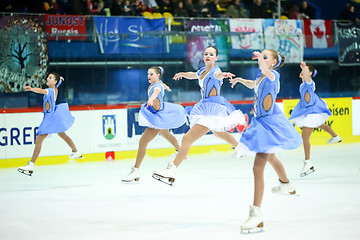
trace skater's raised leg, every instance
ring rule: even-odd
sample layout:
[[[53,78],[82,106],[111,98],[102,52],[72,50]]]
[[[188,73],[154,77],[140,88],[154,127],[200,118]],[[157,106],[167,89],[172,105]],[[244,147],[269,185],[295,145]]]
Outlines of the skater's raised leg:
[[[278,176],[280,184],[281,185],[272,188],[272,192],[278,194],[283,194],[288,195],[288,194],[292,195],[297,193],[296,192],[294,188],[291,184],[287,176],[285,169],[283,165],[280,161],[276,156],[275,154],[270,154],[269,160],[268,160],[276,172]]]
[[[319,128],[320,128],[325,131],[329,133],[331,136],[331,138],[326,142],[329,144],[335,143],[339,143],[343,141],[342,140],[340,136],[338,136],[330,126],[326,124],[322,124]]]
[[[77,151],[77,149],[74,143],[70,137],[64,132],[60,133],[58,133],[58,136],[64,140],[69,146],[72,150],[72,152],[69,156],[69,158],[73,159],[78,158],[83,158],[81,153]]]

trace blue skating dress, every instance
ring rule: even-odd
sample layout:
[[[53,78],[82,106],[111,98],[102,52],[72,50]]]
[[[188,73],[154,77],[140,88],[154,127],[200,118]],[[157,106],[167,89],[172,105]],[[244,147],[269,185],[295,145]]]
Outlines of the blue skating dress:
[[[67,130],[73,125],[75,119],[69,110],[69,107],[67,103],[63,103],[61,104],[55,105],[56,100],[55,97],[55,92],[53,88],[46,88],[47,92],[43,97],[43,110],[44,116],[42,121],[38,129],[37,134],[42,135],[46,134],[59,133],[65,132]]]
[[[243,155],[258,153],[274,153],[286,150],[297,149],[302,143],[302,138],[280,108],[275,103],[276,98],[280,89],[279,80],[280,76],[278,72],[274,70],[271,71],[275,74],[275,80],[271,81],[267,76],[258,84],[259,79],[261,76],[261,72],[258,76],[255,85],[254,116],[251,121],[250,126],[241,136],[239,147]],[[271,98],[272,102],[270,107],[267,111],[264,106],[264,98]]]
[[[191,108],[187,108],[187,114],[189,115],[190,127],[195,126],[193,125],[198,124],[208,128],[212,131],[221,132],[227,131],[239,125],[245,124],[245,119],[244,114],[240,110],[236,110],[234,106],[224,98],[225,97],[220,96],[220,89],[223,82],[218,80],[213,74],[217,71],[221,71],[220,67],[213,67],[202,80],[200,76],[203,71],[205,71],[205,66],[197,71],[197,75],[199,79],[199,83],[201,90],[202,99]],[[209,96],[210,92],[215,88],[217,96]]]
[[[165,94],[163,86],[160,82],[155,82],[151,87],[148,92],[148,97],[150,98],[156,88],[160,88],[160,92],[157,98],[160,102],[160,107],[157,111],[151,107],[152,106],[147,107],[147,103],[142,104],[139,114],[139,125],[141,126],[148,127],[156,129],[174,129],[179,127],[183,125],[186,121],[185,109],[180,105],[166,102],[162,101]]]
[[[318,127],[324,123],[331,115],[331,113],[328,108],[326,103],[315,94],[315,83],[311,78],[311,83],[308,83],[305,81],[301,84],[299,89],[300,93],[300,100],[292,112],[289,119],[295,124],[299,127],[305,127],[314,128]]]

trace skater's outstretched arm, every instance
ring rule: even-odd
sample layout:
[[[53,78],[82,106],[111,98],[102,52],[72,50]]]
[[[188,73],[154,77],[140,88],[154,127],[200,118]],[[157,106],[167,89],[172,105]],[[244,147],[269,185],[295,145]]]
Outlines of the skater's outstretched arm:
[[[241,83],[250,89],[253,89],[255,86],[255,82],[254,80],[250,80],[244,79],[240,77],[236,77],[238,78],[229,79],[229,81],[231,84],[232,89],[238,82]]]
[[[265,61],[263,54],[257,51],[256,51],[252,54],[254,54],[254,58],[253,56],[252,60],[258,60],[259,68],[260,69],[262,74],[263,74],[267,77],[272,81],[276,80],[275,79],[275,75],[271,70],[267,63]]]
[[[219,80],[224,80],[222,79],[227,78],[232,79],[235,75],[233,73],[227,72],[216,71],[214,74],[215,78],[217,78]]]
[[[176,73],[173,78],[174,80],[178,80],[183,78],[183,77],[191,80],[198,79],[197,74],[196,76],[196,72],[178,72],[180,73]]]
[[[47,90],[40,88],[33,88],[29,86],[25,86],[25,88],[24,86],[25,90],[30,91],[41,94],[48,94]]]

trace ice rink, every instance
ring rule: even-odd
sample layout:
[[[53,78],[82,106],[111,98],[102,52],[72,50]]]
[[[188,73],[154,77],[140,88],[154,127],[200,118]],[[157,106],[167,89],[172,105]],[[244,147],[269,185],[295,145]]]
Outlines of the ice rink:
[[[38,240],[47,239],[74,239],[85,240],[98,239],[105,240],[109,239],[128,240],[168,239],[225,240],[240,239],[283,240],[318,240],[360,239],[360,144],[341,144],[312,147],[312,159],[317,171],[303,178],[298,175],[302,166],[303,148],[278,154],[286,169],[289,177],[297,191],[297,196],[280,196],[271,194],[271,188],[278,184],[277,176],[269,164],[265,170],[265,191],[262,209],[265,231],[261,233],[249,234],[240,234],[240,226],[247,218],[253,195],[252,157],[237,159],[232,157],[232,152],[212,152],[201,155],[190,155],[177,170],[177,177],[173,187],[156,181],[151,177],[154,170],[165,168],[169,158],[153,158],[146,156],[141,167],[140,184],[121,184],[121,178],[130,172],[134,159],[107,162],[71,163],[63,165],[37,166],[32,177],[21,174],[14,168],[0,170],[0,240],[34,239]]]

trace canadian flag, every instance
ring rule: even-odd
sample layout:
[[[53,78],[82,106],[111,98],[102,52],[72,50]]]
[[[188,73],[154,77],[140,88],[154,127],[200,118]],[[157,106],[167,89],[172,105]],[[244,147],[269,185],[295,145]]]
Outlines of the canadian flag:
[[[333,47],[334,45],[332,31],[332,24],[331,20],[315,20],[305,19],[307,20],[302,20],[304,21],[304,25],[305,43],[306,48],[326,48]]]

